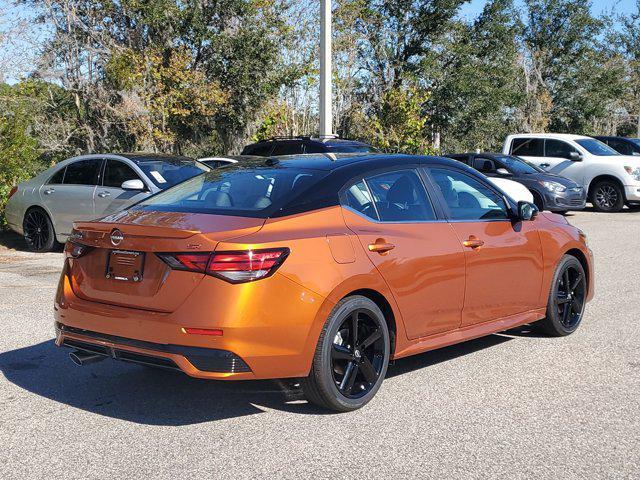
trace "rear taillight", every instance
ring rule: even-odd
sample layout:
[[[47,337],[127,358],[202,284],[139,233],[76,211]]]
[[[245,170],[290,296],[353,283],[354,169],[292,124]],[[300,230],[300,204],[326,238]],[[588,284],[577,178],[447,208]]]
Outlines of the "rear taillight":
[[[15,187],[12,187],[8,195],[7,200],[8,200],[18,191],[18,187],[17,186],[13,186]]]
[[[287,248],[272,249],[205,253],[165,253],[157,254],[163,261],[173,269],[197,272],[218,277],[231,283],[243,283],[258,280],[272,275],[283,262],[291,251]]]

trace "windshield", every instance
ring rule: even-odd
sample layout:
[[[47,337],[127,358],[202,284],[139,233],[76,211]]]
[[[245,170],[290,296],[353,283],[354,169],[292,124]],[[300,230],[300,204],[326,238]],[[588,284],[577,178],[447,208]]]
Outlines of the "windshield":
[[[621,154],[601,141],[594,139],[580,139],[575,142],[584,148],[590,153],[597,156],[617,156]]]
[[[628,140],[632,142],[632,143],[638,147],[640,147],[640,139],[632,139],[634,138]]]
[[[529,162],[521,158],[513,156],[501,156],[496,158],[503,163],[510,172],[518,174],[532,174],[537,173],[545,171]]]
[[[310,188],[327,175],[327,171],[294,168],[270,165],[265,165],[264,158],[253,162],[243,162],[224,166],[200,175],[156,195],[136,205],[135,209],[242,216],[260,218],[267,218],[291,200]]]
[[[155,160],[146,160],[138,162],[137,164],[151,181],[158,187],[162,189],[166,189],[204,172],[209,171],[207,167],[187,157],[178,157],[168,159],[164,158]]]

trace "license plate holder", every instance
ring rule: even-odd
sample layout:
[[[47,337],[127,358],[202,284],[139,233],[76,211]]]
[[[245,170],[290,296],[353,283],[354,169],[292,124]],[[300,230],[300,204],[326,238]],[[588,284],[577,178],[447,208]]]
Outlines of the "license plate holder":
[[[123,281],[138,282],[142,281],[144,265],[145,253],[141,252],[124,250],[112,250],[108,253],[105,277],[111,279],[118,281]]]

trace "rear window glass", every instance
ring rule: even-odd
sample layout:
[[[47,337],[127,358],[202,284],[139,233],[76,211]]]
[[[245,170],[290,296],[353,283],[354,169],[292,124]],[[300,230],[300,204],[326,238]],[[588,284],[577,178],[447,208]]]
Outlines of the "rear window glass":
[[[543,157],[543,147],[544,143],[542,139],[532,138],[514,138],[512,144],[512,148],[510,154],[518,156],[526,156]]]
[[[282,207],[290,200],[294,199],[326,176],[328,172],[308,169],[301,169],[273,166],[258,166],[254,163],[244,162],[238,164],[224,166],[190,179],[140,203],[134,209],[200,213],[267,218]]]
[[[185,157],[183,158],[178,158],[151,160],[147,160],[138,162],[138,166],[155,185],[162,189],[166,189],[195,176],[207,171],[207,167],[191,159]]]
[[[102,163],[102,160],[98,159],[88,159],[74,162],[67,165],[64,180],[64,184],[83,185],[96,185],[98,176],[98,173]]]

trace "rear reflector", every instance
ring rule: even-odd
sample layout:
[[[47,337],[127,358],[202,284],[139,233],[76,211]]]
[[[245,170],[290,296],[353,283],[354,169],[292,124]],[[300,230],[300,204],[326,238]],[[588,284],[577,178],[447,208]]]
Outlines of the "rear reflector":
[[[173,269],[203,273],[223,279],[231,283],[243,283],[265,278],[273,274],[284,261],[291,251],[287,248],[205,253],[160,253],[156,255]]]
[[[219,329],[211,329],[193,328],[189,328],[185,327],[184,326],[183,331],[188,334],[200,335],[221,336],[223,335],[223,330]]]

